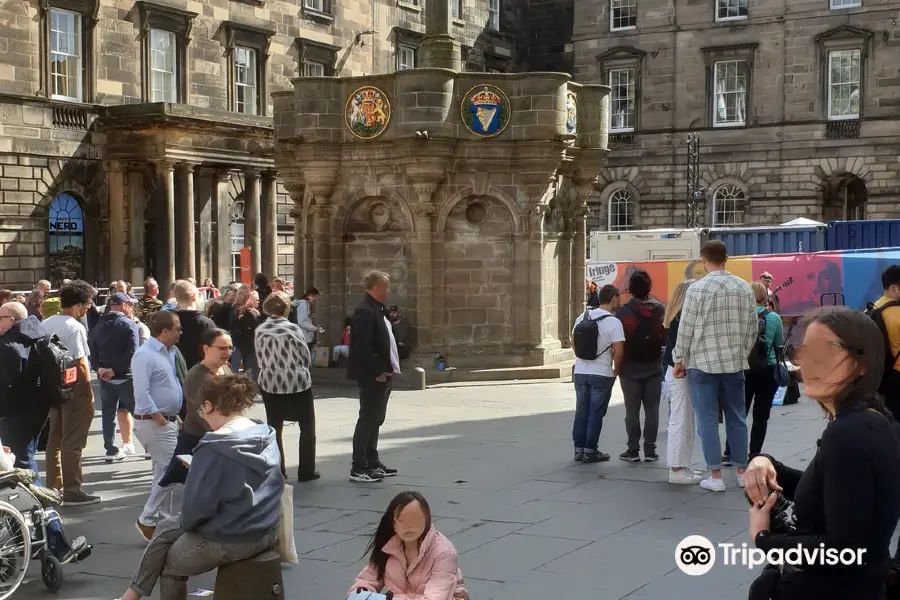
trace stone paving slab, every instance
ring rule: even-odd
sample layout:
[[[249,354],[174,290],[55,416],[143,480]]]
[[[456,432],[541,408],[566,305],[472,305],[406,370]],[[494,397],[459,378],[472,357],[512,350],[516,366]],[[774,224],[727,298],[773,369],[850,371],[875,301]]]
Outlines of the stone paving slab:
[[[715,542],[729,540],[739,544],[747,541],[747,505],[731,471],[725,471],[730,487],[724,495],[707,492],[696,486],[669,486],[664,460],[665,427],[658,439],[662,462],[633,464],[614,459],[607,463],[582,464],[571,461],[571,422],[574,398],[571,381],[446,386],[422,391],[395,391],[380,440],[384,462],[401,470],[399,476],[371,486],[348,482],[351,439],[359,405],[350,388],[317,389],[318,467],[323,479],[307,483],[296,482],[297,428],[286,427],[287,460],[295,504],[294,531],[301,564],[283,567],[287,597],[308,600],[341,600],[362,567],[368,538],[391,498],[402,489],[419,489],[429,500],[437,527],[451,538],[460,553],[460,565],[474,600],[537,600],[587,597],[608,600],[668,600],[675,597],[743,599],[756,571],[735,567],[717,567],[703,577],[690,577],[677,570],[674,560],[675,544],[689,534],[703,534]],[[94,555],[82,564],[66,566],[65,586],[57,597],[73,600],[111,599],[125,588],[144,550],[133,525],[148,492],[150,463],[138,458],[112,465],[103,464],[99,417],[93,424],[86,454],[86,487],[104,496],[103,504],[61,509],[72,535],[86,535],[95,546]],[[818,409],[804,398],[799,405],[773,408],[765,450],[801,468],[813,454],[816,440],[825,424]],[[624,411],[617,387],[603,429],[601,449],[615,456],[624,449]],[[49,597],[32,565],[28,579],[14,598],[39,600]],[[211,573],[192,579],[190,589],[212,587],[215,575]],[[702,463],[699,441],[694,447],[695,468]],[[264,419],[263,406],[257,405],[251,416]]]

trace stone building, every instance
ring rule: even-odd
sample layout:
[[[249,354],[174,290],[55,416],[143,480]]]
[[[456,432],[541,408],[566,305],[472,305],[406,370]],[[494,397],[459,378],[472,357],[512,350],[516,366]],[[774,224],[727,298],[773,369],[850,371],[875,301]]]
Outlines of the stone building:
[[[419,0],[374,0],[370,2],[338,2],[334,0],[14,0],[4,3],[0,21],[0,287],[29,290],[36,280],[79,276],[100,284],[122,277],[137,283],[154,274],[164,286],[175,277],[212,278],[220,285],[239,279],[239,248],[251,248],[252,270],[294,279],[293,204],[275,168],[271,93],[290,89],[293,77],[369,75],[416,67],[427,14]],[[463,46],[466,70],[506,72],[517,70],[524,58],[516,51],[524,12],[511,0],[452,0],[452,31]]]
[[[700,137],[699,184],[705,194],[700,206],[704,226],[778,224],[800,216],[819,220],[900,217],[900,35],[897,2],[886,0],[575,0],[573,43],[576,81],[610,84],[610,156],[592,200],[591,229],[682,227],[686,224],[687,173],[686,138],[695,131]]]
[[[293,91],[275,92],[276,165],[297,207],[295,265],[324,292],[317,301],[317,315],[326,329],[336,331],[361,298],[363,273],[375,267],[391,273],[391,302],[404,307],[415,331],[415,358],[426,362],[439,352],[457,367],[511,367],[552,363],[572,356],[568,338],[574,318],[584,309],[585,202],[606,156],[607,86],[574,84],[568,74],[539,72],[513,74],[460,72],[461,51],[446,1],[428,1],[427,34],[422,42],[421,68],[374,76],[296,79]]]

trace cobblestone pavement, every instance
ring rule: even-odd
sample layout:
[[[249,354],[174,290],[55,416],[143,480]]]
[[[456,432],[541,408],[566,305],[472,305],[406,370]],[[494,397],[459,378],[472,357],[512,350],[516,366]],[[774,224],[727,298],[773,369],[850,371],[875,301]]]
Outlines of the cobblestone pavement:
[[[295,500],[295,537],[301,564],[283,568],[287,599],[342,600],[360,568],[367,537],[391,498],[402,489],[417,488],[429,499],[437,528],[450,537],[460,553],[460,564],[473,600],[535,600],[551,598],[650,599],[692,598],[743,599],[756,570],[719,564],[707,575],[691,578],[675,568],[675,545],[688,534],[702,534],[713,542],[749,543],[747,504],[731,470],[726,471],[727,493],[710,493],[696,486],[674,486],[667,483],[664,424],[659,439],[661,462],[632,464],[617,460],[624,447],[624,412],[617,386],[601,437],[601,449],[613,455],[609,463],[585,464],[572,462],[571,425],[574,396],[571,382],[463,385],[393,393],[381,439],[384,463],[399,469],[401,475],[377,484],[355,484],[348,481],[351,441],[358,405],[352,388],[317,390],[318,466],[323,478],[310,484],[296,482],[297,428],[287,428],[289,474]],[[73,600],[114,598],[126,588],[144,548],[133,525],[147,494],[151,464],[137,457],[116,465],[104,465],[98,412],[85,456],[86,488],[103,496],[103,504],[61,509],[72,535],[86,535],[96,550],[86,562],[65,567],[65,584],[57,597]],[[817,438],[826,423],[815,405],[804,398],[798,405],[774,408],[765,447],[768,452],[800,468],[811,458]],[[41,599],[49,597],[39,579],[39,568],[32,564],[28,579],[14,598]],[[212,589],[214,573],[192,579],[191,588]],[[695,466],[702,464],[698,441],[694,451]],[[251,416],[264,419],[263,406],[257,405]]]

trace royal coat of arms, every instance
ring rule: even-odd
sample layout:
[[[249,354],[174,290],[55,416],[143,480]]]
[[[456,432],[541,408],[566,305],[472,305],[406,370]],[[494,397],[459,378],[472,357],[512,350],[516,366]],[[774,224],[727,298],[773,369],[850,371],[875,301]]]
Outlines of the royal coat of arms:
[[[577,99],[575,94],[571,92],[567,92],[566,99],[566,133],[570,135],[576,134],[577,130]]]
[[[510,119],[510,103],[503,91],[493,85],[481,85],[473,88],[467,92],[463,98],[461,109],[462,120],[470,131],[477,135],[487,137],[498,135],[506,128]]]
[[[378,88],[371,86],[366,86],[358,89],[348,98],[345,109],[345,117],[347,126],[353,135],[361,139],[373,139],[381,135],[388,126],[391,116],[391,106],[386,94]]]

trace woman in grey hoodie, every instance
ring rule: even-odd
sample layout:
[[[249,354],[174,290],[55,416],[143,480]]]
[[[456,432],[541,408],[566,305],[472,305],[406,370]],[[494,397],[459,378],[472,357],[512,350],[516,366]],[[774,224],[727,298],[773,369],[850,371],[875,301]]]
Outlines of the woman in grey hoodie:
[[[225,375],[208,378],[199,392],[204,401],[198,412],[211,428],[194,450],[185,487],[182,514],[160,522],[128,590],[121,596],[121,600],[137,600],[150,595],[160,579],[160,600],[187,600],[187,578],[213,570],[222,565],[252,557],[275,546],[281,513],[281,499],[285,484],[274,430],[269,426],[243,416],[252,405],[258,388],[246,375]]]

